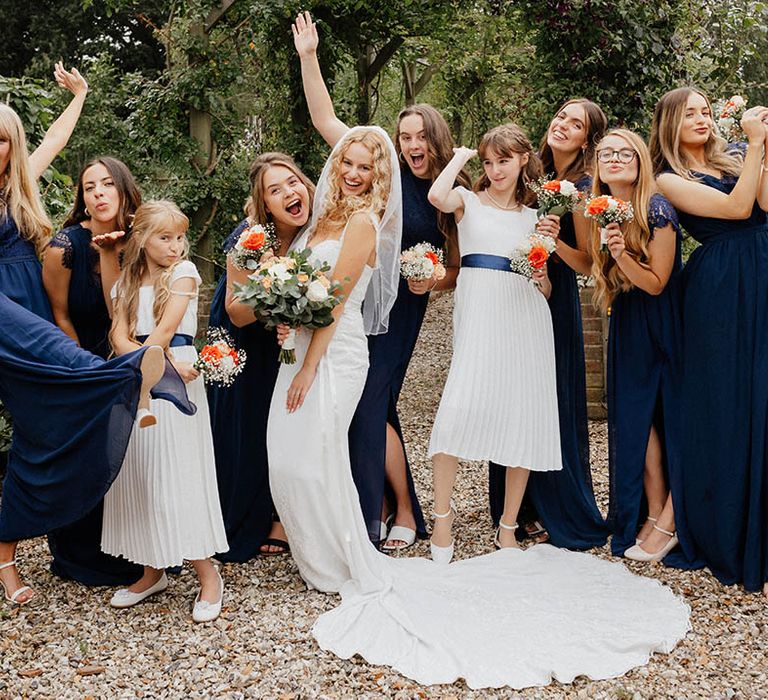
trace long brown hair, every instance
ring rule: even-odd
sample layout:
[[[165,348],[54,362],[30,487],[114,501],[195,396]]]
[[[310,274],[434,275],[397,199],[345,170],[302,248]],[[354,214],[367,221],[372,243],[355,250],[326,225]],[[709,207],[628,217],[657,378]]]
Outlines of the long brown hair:
[[[272,215],[267,211],[264,201],[263,175],[272,167],[281,166],[293,172],[307,189],[309,194],[309,213],[311,217],[315,188],[314,183],[304,174],[291,156],[280,152],[267,152],[258,156],[251,165],[249,173],[250,192],[243,209],[251,224],[257,223],[264,224],[272,221]]]
[[[0,137],[9,142],[9,163],[6,172],[0,174],[0,220],[9,214],[15,222],[21,236],[29,240],[34,244],[37,254],[41,255],[51,236],[53,228],[42,203],[37,183],[31,172],[26,138],[20,118],[12,108],[0,102]]]
[[[705,100],[709,109],[711,119],[712,109],[709,99],[702,91],[694,87],[681,87],[667,92],[659,99],[654,110],[649,145],[652,162],[655,175],[667,169],[687,180],[699,179],[691,172],[691,164],[680,143],[680,136],[689,97],[693,94],[698,94]],[[714,127],[704,147],[706,162],[723,173],[739,176],[744,160],[739,156],[732,155],[726,152],[727,143],[715,133]]]
[[[87,210],[84,198],[84,186],[83,181],[86,171],[96,165],[102,165],[108,172],[118,192],[120,202],[116,224],[116,230],[123,230],[129,235],[133,216],[141,203],[141,196],[132,173],[126,164],[116,158],[108,156],[102,156],[89,161],[81,170],[79,175],[75,202],[64,223],[64,227],[72,226],[90,219],[91,215]]]
[[[631,202],[633,206],[634,215],[633,220],[622,225],[626,252],[644,267],[648,264],[648,244],[652,234],[648,221],[648,212],[652,195],[657,192],[650,154],[648,147],[640,136],[626,129],[612,129],[602,137],[617,136],[624,140],[635,152],[638,164],[638,177],[634,184]],[[616,264],[610,253],[601,252],[599,228],[594,220],[590,220],[590,251],[592,259],[592,274],[595,280],[594,303],[605,312],[620,292],[632,290],[633,284]],[[596,161],[593,173],[593,194],[598,195],[605,194],[610,196],[610,189],[600,178],[598,163]]]
[[[560,179],[566,179],[575,182],[580,178],[592,171],[594,165],[596,144],[602,139],[608,125],[608,120],[602,109],[594,102],[585,98],[574,98],[568,100],[561,105],[556,112],[541,140],[539,150],[544,172],[548,173],[555,172],[554,154],[547,140],[552,123],[558,114],[570,105],[581,105],[585,112],[585,120],[586,136],[585,147],[579,153],[574,161],[567,167],[566,172],[559,174]]]
[[[329,174],[329,188],[321,207],[322,213],[316,225],[317,230],[325,227],[341,229],[355,212],[366,210],[381,218],[387,206],[392,178],[390,152],[383,137],[375,131],[367,130],[345,136],[342,145],[335,150]],[[341,164],[347,150],[352,143],[360,143],[372,154],[373,176],[371,187],[362,196],[348,196],[343,193],[341,186]]]
[[[482,160],[490,150],[501,156],[509,157],[515,154],[528,154],[528,160],[522,169],[515,188],[515,198],[517,203],[529,206],[536,202],[536,194],[528,187],[528,183],[534,181],[542,176],[542,168],[540,158],[534,153],[532,145],[522,129],[514,123],[508,123],[493,128],[483,136],[478,147],[478,155]],[[484,171],[472,188],[476,192],[486,189],[490,186],[490,181]]]
[[[117,294],[112,329],[110,333],[110,341],[114,348],[113,336],[119,319],[124,319],[127,324],[130,339],[136,341],[136,329],[140,291],[143,279],[148,269],[145,248],[147,242],[153,235],[168,230],[179,231],[188,229],[189,221],[176,204],[168,200],[154,200],[142,204],[137,210],[134,217],[131,237],[124,249],[121,273],[117,283]],[[180,260],[162,271],[154,280],[154,296],[153,315],[155,322],[159,322],[171,296],[170,281],[173,270]],[[188,246],[181,259],[186,259]]]
[[[400,128],[402,120],[409,116],[416,115],[422,119],[427,145],[429,160],[428,178],[433,182],[453,157],[453,149],[455,143],[446,120],[437,109],[425,102],[405,107],[398,115],[394,143],[398,158],[401,164],[401,169],[409,166],[404,162],[400,145]],[[438,212],[438,228],[450,244],[451,239],[455,242],[457,234],[457,228],[454,215]],[[456,179],[457,184],[471,189],[471,180],[466,170],[462,169]]]

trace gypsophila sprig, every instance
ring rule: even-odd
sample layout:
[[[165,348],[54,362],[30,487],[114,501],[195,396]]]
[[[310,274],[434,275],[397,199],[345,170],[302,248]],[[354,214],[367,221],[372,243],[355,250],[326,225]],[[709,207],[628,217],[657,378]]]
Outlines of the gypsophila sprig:
[[[510,269],[514,272],[530,279],[534,272],[543,268],[549,257],[556,250],[556,242],[554,238],[534,232],[529,235],[526,243],[515,249],[510,257]]]
[[[729,99],[716,102],[713,108],[716,123],[721,136],[729,142],[733,142],[746,141],[747,139],[741,127],[741,120],[747,107],[747,99],[739,95],[734,95]]]
[[[560,216],[573,211],[580,201],[581,194],[574,184],[568,180],[558,180],[544,177],[527,185],[537,195],[538,205],[537,214],[540,219],[549,214]]]
[[[421,242],[403,251],[400,258],[400,270],[403,277],[408,280],[426,280],[434,277],[438,281],[444,278],[447,273],[443,263],[443,251],[426,242]]]
[[[274,224],[268,223],[264,225],[254,224],[245,229],[240,235],[237,241],[228,254],[228,258],[236,268],[243,270],[255,270],[258,266],[261,257],[269,250],[276,251],[278,244]]]
[[[607,252],[607,232],[605,227],[610,223],[624,223],[630,221],[634,218],[633,207],[631,203],[609,195],[599,195],[587,199],[584,208],[584,216],[594,220],[600,229],[601,243],[601,252]]]
[[[236,299],[252,307],[256,318],[270,329],[282,324],[291,327],[291,332],[283,343],[280,354],[280,361],[286,364],[295,364],[295,330],[300,326],[313,329],[329,326],[333,321],[332,311],[344,298],[336,293],[342,285],[330,279],[327,274],[331,270],[328,264],[314,265],[310,262],[311,247],[300,251],[291,251],[286,256],[270,258],[259,263],[246,284],[234,284],[234,295]]]
[[[246,360],[246,354],[244,350],[235,348],[234,342],[231,336],[225,329],[218,327],[208,328],[206,345],[201,349],[198,358],[192,366],[201,373],[206,383],[212,383],[227,387],[232,385],[238,375],[243,371]]]

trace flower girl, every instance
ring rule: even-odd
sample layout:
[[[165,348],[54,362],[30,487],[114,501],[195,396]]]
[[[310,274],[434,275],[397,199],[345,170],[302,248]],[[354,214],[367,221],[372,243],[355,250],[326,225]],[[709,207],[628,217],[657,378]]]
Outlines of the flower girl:
[[[476,151],[465,148],[455,149],[455,156],[433,184],[428,200],[444,213],[454,213],[458,223],[461,266],[455,294],[453,359],[431,436],[429,454],[433,460],[435,526],[430,550],[435,561],[448,562],[454,555],[450,531],[453,515],[451,500],[459,459],[489,460],[507,467],[504,511],[495,540],[497,547],[518,547],[514,534],[517,516],[530,470],[547,471],[561,469],[552,321],[546,298],[552,289],[544,265],[534,263],[530,278],[520,273],[530,256],[512,269],[509,256],[531,245],[531,236],[537,228],[543,240],[558,233],[557,217],[545,217],[537,224],[536,212],[525,205],[534,199],[526,184],[540,175],[541,166],[525,134],[515,124],[505,124],[486,133],[479,146],[484,172],[472,191],[453,185],[459,172]]]
[[[188,219],[174,203],[163,200],[145,203],[136,211],[131,237],[125,249],[122,273],[112,292],[115,313],[110,339],[115,352],[122,355],[144,344],[165,346],[177,371],[187,383],[188,393],[199,409],[194,416],[186,416],[160,401],[152,403],[159,420],[157,425],[132,434],[122,469],[105,498],[102,547],[105,552],[144,565],[144,575],[127,589],[117,590],[110,602],[115,608],[129,607],[166,588],[168,583],[164,569],[191,559],[202,587],[194,603],[193,618],[197,623],[213,620],[220,614],[224,583],[208,556],[228,549],[217,489],[212,438],[203,380],[193,366],[198,354],[191,343],[196,332],[198,286],[201,280],[193,263],[186,260]]]

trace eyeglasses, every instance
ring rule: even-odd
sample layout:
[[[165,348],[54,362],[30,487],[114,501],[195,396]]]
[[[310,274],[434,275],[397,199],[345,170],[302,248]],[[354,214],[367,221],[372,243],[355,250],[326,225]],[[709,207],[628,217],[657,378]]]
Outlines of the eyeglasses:
[[[616,155],[620,163],[625,164],[631,163],[636,156],[636,151],[629,149],[622,149],[618,150],[606,148],[597,151],[596,155],[598,160],[603,163],[610,163]]]

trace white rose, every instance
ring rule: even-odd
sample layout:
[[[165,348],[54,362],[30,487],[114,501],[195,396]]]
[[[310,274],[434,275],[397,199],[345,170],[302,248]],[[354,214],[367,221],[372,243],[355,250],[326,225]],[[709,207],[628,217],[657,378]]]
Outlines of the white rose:
[[[560,193],[567,196],[571,196],[577,192],[577,188],[573,183],[568,180],[561,180],[560,185]]]
[[[235,366],[234,358],[229,355],[225,355],[227,356],[222,357],[220,361],[220,367],[227,371],[232,371]]]
[[[746,106],[746,102],[745,98],[739,95],[735,95],[730,99],[735,109],[739,109]]]
[[[306,297],[311,302],[320,302],[324,300],[328,297],[328,293],[324,285],[318,280],[314,280],[307,286]]]
[[[269,268],[268,272],[271,277],[279,280],[284,281],[288,280],[291,276],[291,274],[285,265],[281,263],[276,263]]]

